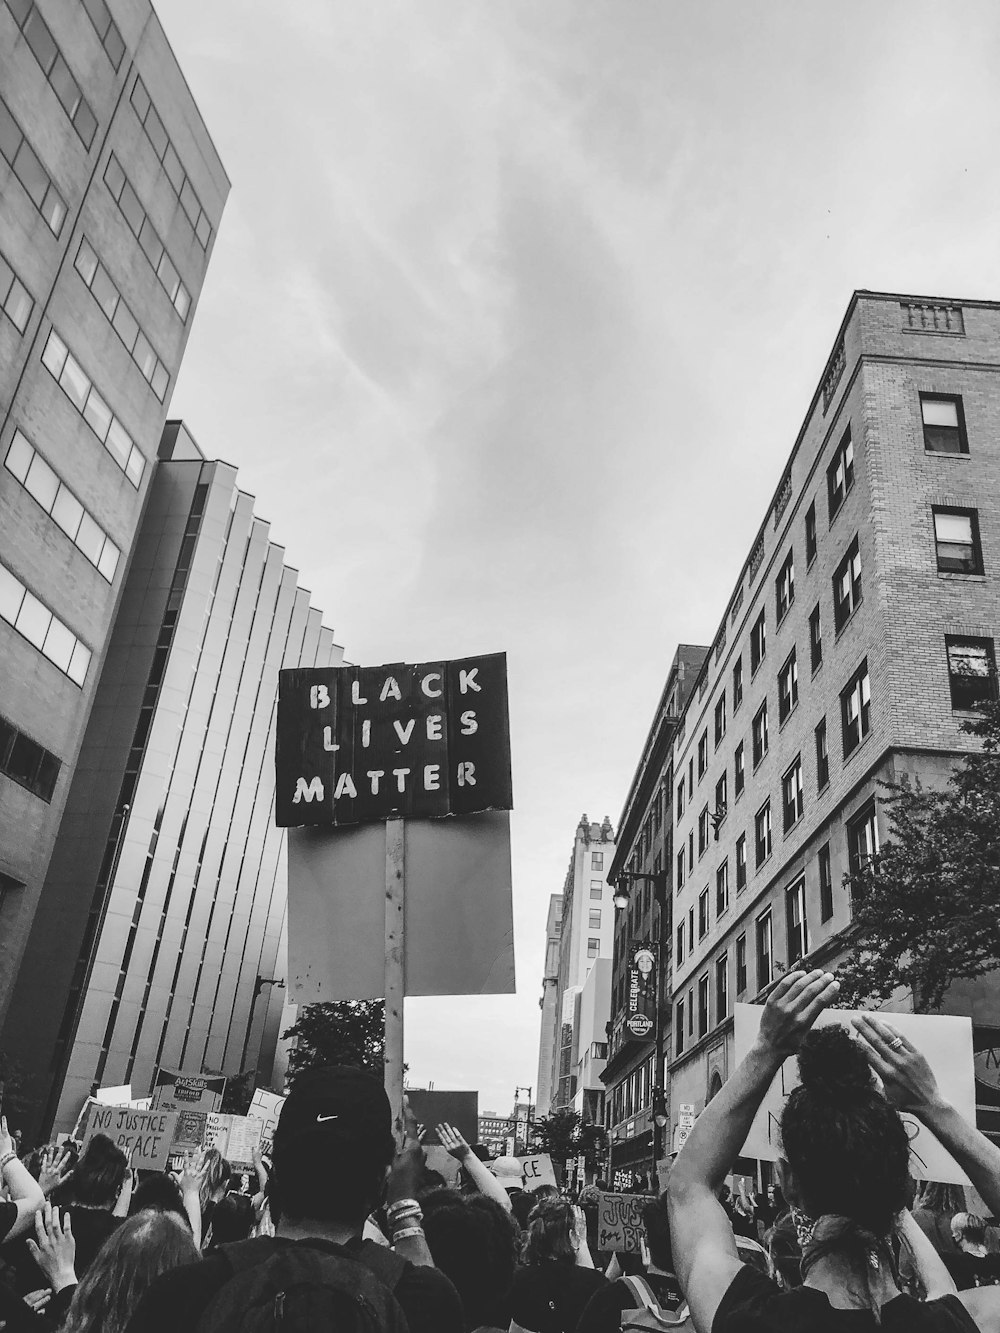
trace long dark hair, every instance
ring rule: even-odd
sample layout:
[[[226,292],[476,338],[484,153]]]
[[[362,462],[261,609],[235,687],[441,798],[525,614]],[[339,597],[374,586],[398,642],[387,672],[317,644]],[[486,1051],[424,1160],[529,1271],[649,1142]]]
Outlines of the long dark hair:
[[[71,1177],[56,1193],[53,1201],[60,1205],[76,1204],[111,1210],[116,1202],[128,1169],[128,1160],[124,1152],[106,1135],[97,1132],[93,1137],[80,1157]]]
[[[123,1333],[147,1289],[163,1273],[199,1259],[199,1255],[190,1232],[172,1214],[147,1210],[125,1221],[105,1242],[83,1277],[73,1296],[63,1333]]]
[[[802,1251],[803,1277],[818,1260],[831,1253],[843,1254],[867,1268],[875,1263],[893,1266],[889,1241],[897,1214],[907,1205],[909,1188],[909,1140],[899,1113],[877,1089],[864,1052],[846,1028],[834,1024],[808,1032],[798,1056],[801,1085],[791,1092],[782,1114],[781,1133],[784,1155],[795,1174],[801,1205],[813,1219],[824,1219]]]
[[[523,1262],[530,1266],[552,1261],[570,1266],[576,1263],[576,1249],[573,1243],[576,1224],[575,1207],[567,1200],[557,1197],[543,1200],[534,1207],[529,1216],[527,1230],[523,1248]]]

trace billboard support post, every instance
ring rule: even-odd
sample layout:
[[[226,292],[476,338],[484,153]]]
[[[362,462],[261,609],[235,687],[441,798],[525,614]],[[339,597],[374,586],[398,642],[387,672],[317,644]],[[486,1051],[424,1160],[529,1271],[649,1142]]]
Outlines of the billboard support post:
[[[397,1138],[402,1139],[404,1003],[405,985],[404,952],[405,910],[405,821],[399,817],[385,821],[386,846],[385,865],[385,990],[384,1013],[384,1074],[385,1090],[394,1113]]]

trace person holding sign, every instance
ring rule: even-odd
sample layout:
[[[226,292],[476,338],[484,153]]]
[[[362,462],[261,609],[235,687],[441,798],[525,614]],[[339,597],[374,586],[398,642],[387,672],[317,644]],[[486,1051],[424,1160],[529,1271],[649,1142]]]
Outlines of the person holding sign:
[[[675,1266],[698,1333],[734,1333],[743,1329],[829,1333],[851,1330],[943,1333],[977,1328],[958,1298],[947,1270],[905,1209],[909,1191],[909,1140],[898,1110],[901,1089],[909,1109],[951,1132],[947,1146],[972,1175],[968,1136],[981,1138],[970,1125],[958,1130],[925,1083],[930,1068],[901,1038],[871,1019],[860,1026],[865,1047],[839,1024],[811,1030],[820,1012],[834,1001],[840,987],[832,973],[792,971],[779,981],[765,1005],[756,1041],[729,1081],[703,1111],[676,1161],[667,1184]],[[797,1052],[802,1084],[791,1092],[780,1119],[783,1156],[777,1167],[784,1195],[793,1206],[802,1247],[803,1286],[789,1292],[740,1261],[730,1222],[716,1194],[745,1140],[757,1110],[786,1057]],[[895,1276],[893,1241],[896,1233],[914,1250],[928,1299],[924,1304],[900,1292]],[[884,1083],[886,1096],[876,1087],[868,1059]],[[904,1086],[900,1053],[905,1049],[908,1081]]]

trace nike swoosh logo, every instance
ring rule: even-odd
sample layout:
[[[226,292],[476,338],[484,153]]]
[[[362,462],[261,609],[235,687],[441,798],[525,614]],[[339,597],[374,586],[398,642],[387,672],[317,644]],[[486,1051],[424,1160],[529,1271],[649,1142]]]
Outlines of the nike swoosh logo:
[[[339,1115],[333,1114],[335,1115],[316,1115],[317,1123],[321,1123],[337,1119]]]

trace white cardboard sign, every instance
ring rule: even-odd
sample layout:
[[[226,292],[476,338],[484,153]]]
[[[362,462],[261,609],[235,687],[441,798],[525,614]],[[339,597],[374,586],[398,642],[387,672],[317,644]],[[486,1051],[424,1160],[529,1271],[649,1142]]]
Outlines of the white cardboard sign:
[[[971,1019],[963,1016],[920,1015],[901,1013],[876,1014],[894,1027],[926,1057],[943,1093],[967,1122],[975,1125],[975,1092]],[[773,1162],[780,1156],[780,1116],[788,1095],[800,1081],[795,1057],[788,1058],[775,1077],[755,1117],[741,1155]],[[911,1172],[915,1178],[967,1185],[968,1178],[934,1136],[912,1115],[901,1113],[911,1142]],[[737,1003],[734,1007],[734,1057],[736,1064],[743,1059],[758,1034],[763,1006]],[[818,1017],[817,1027],[837,1023],[850,1027],[851,1018],[868,1011],[827,1009]]]
[[[537,1154],[532,1156],[522,1157],[517,1159],[521,1164],[525,1190],[530,1192],[544,1185],[558,1186],[550,1156],[546,1154]]]

